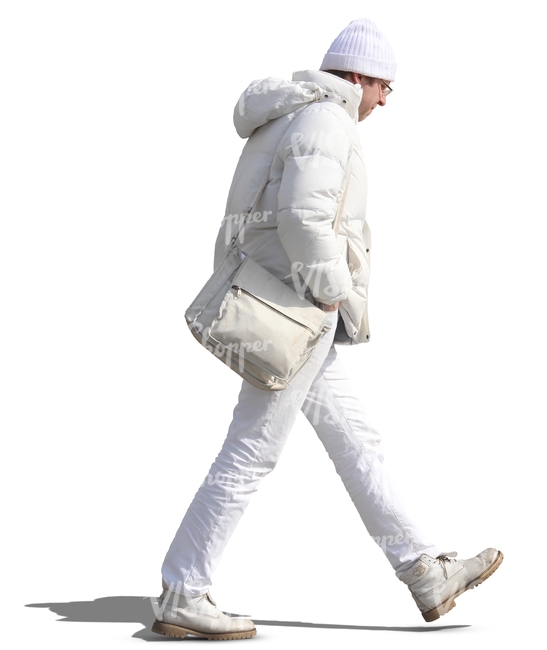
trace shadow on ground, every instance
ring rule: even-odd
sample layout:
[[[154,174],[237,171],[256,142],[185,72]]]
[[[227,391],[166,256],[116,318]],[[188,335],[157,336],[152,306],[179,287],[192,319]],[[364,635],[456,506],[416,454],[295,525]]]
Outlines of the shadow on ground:
[[[130,596],[101,597],[92,601],[83,601],[48,603],[37,603],[27,604],[26,607],[47,608],[60,617],[59,621],[83,622],[93,622],[140,623],[144,628],[138,631],[131,636],[150,642],[180,642],[180,640],[155,634],[150,631],[151,625],[155,619],[154,608],[157,602],[156,598]],[[295,621],[261,620],[252,618],[257,626],[279,626],[380,631],[411,632],[434,632],[442,630],[470,627],[467,625],[421,626],[409,627],[345,625],[326,623],[316,623]],[[205,641],[205,639],[194,637],[186,637],[185,641]],[[230,614],[236,616],[239,614]]]

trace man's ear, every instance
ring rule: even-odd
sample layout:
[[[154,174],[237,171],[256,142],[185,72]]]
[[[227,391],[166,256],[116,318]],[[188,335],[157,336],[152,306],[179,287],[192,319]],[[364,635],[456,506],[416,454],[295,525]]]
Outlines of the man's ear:
[[[354,84],[360,84],[360,81],[363,75],[360,74],[355,72],[348,72],[347,80]]]

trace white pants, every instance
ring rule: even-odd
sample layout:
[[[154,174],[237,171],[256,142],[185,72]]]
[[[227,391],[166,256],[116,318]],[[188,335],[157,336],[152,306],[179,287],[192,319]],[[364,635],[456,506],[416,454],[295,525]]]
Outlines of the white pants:
[[[259,390],[244,381],[228,434],[222,448],[188,510],[167,553],[162,569],[164,583],[176,586],[175,590],[187,596],[197,596],[209,590],[212,577],[228,541],[254,492],[258,489],[261,480],[275,467],[299,411],[303,410],[329,454],[369,533],[380,546],[398,575],[410,567],[423,552],[437,558],[439,551],[426,541],[400,505],[392,489],[384,468],[379,434],[367,423],[364,411],[353,393],[332,343],[338,312],[329,312],[333,327],[320,343],[313,356],[297,375],[288,389],[274,392]]]

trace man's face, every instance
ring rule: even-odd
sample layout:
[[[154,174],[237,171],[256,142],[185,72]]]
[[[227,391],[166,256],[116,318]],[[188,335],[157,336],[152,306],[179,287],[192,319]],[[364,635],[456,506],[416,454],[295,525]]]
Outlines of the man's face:
[[[358,109],[359,121],[364,120],[374,109],[377,105],[384,106],[386,102],[386,97],[383,91],[385,90],[385,85],[383,81],[379,79],[366,77],[359,74],[358,81],[363,90],[362,99]]]

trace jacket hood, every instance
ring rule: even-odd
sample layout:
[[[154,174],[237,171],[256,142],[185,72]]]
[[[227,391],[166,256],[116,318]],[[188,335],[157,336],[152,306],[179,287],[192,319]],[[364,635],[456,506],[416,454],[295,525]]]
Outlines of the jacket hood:
[[[247,138],[258,128],[275,119],[293,112],[311,103],[323,100],[334,101],[343,106],[356,123],[358,118],[358,109],[362,94],[361,87],[338,77],[322,71],[301,71],[293,74],[292,82],[272,77],[261,80],[253,81],[241,96],[234,110],[234,125],[240,138]]]

